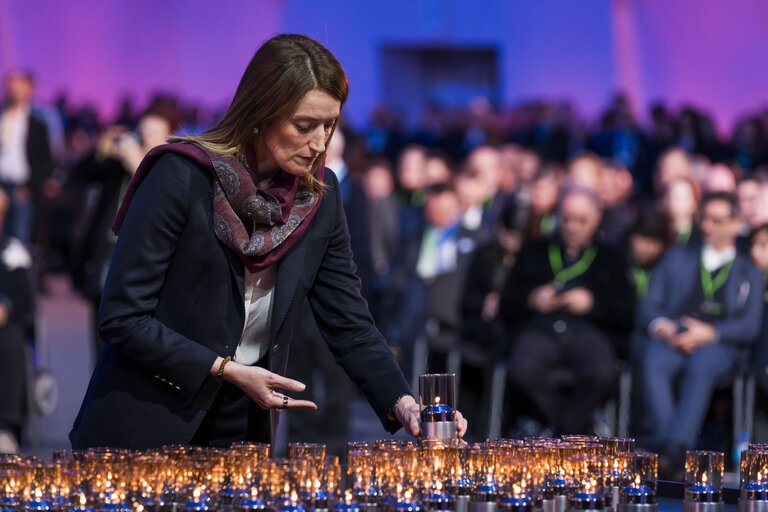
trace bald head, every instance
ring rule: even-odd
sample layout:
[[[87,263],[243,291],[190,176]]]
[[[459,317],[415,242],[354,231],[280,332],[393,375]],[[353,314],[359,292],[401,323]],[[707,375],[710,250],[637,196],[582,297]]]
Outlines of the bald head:
[[[594,238],[602,218],[602,208],[596,195],[589,190],[573,189],[565,193],[562,199],[561,208],[561,217],[562,221],[560,231],[561,236],[566,249],[576,251],[584,249],[593,243]]]

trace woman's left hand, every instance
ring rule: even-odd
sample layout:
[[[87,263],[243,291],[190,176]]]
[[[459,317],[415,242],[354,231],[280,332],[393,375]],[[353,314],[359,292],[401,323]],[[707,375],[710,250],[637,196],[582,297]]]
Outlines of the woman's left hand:
[[[395,417],[402,424],[409,435],[417,438],[420,434],[420,409],[418,404],[413,397],[409,395],[404,395],[397,403],[395,407]],[[457,426],[457,434],[458,438],[463,438],[468,428],[468,422],[459,411],[455,411],[455,419]]]

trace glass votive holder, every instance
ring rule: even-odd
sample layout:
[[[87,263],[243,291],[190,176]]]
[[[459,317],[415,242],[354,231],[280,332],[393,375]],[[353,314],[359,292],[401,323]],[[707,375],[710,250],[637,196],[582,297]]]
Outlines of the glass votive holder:
[[[572,511],[583,510],[603,510],[605,507],[605,500],[601,489],[595,480],[587,480],[577,489],[568,494],[568,510]]]
[[[640,512],[644,511],[651,512],[658,510],[657,497],[658,454],[642,452],[623,454],[620,459],[625,470],[619,481],[620,485],[619,501],[617,507],[617,512]]]
[[[421,436],[427,439],[452,440],[457,438],[455,415],[456,407],[455,374],[420,374],[419,379],[419,398],[421,426]]]
[[[424,495],[423,500],[425,508],[428,512],[439,511],[456,511],[456,500],[453,495],[439,487],[436,489],[431,490]]]
[[[686,455],[685,472],[686,478],[683,508],[684,512],[720,511],[724,510],[724,504],[722,500],[722,483],[724,467],[724,453],[711,451],[687,451]]]
[[[324,461],[326,452],[326,445],[321,443],[288,443],[288,457],[294,459],[302,458],[320,462]]]
[[[764,508],[768,511],[768,451],[750,449],[742,451],[740,465],[740,492],[738,506],[740,512],[744,512],[754,510],[757,508]]]
[[[603,448],[605,454],[613,456],[616,455],[633,452],[635,448],[635,439],[631,438],[608,437],[606,438],[599,438],[599,443]]]

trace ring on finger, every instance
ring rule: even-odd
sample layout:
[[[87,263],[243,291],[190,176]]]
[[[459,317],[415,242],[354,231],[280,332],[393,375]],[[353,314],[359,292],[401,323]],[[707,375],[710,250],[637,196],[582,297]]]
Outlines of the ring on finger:
[[[288,397],[284,395],[283,397],[282,406],[281,410],[287,410],[289,398]]]

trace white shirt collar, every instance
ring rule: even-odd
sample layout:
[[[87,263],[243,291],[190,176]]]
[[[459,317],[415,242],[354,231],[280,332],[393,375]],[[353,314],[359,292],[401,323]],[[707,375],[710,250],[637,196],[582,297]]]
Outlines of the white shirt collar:
[[[735,246],[730,246],[718,252],[713,246],[707,244],[704,246],[702,254],[702,260],[705,270],[711,272],[721,267],[725,264],[734,260],[736,255],[736,250]]]

